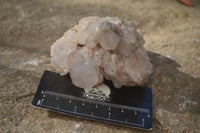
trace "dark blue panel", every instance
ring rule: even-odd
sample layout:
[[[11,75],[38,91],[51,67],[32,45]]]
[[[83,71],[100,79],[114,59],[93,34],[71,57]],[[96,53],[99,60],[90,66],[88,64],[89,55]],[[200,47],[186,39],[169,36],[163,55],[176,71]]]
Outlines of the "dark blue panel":
[[[152,129],[152,92],[151,88],[143,87],[139,86],[131,87],[127,87],[123,86],[123,87],[119,89],[115,89],[111,81],[106,80],[103,82],[110,87],[111,91],[110,97],[109,101],[97,101],[88,99],[83,96],[84,90],[73,85],[69,75],[61,76],[57,73],[52,72],[48,71],[45,71],[42,77],[36,93],[32,102],[33,105],[49,109],[58,112],[65,113],[69,115],[82,117],[84,118],[106,122],[137,128],[140,128],[150,130]]]

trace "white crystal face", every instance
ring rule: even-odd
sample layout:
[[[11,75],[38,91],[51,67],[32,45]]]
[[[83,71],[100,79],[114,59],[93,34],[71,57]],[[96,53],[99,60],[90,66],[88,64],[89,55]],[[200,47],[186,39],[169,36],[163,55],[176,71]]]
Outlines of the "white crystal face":
[[[153,70],[153,67],[147,54],[143,46],[145,42],[143,38],[143,34],[137,27],[135,23],[131,21],[126,21],[120,18],[116,17],[101,17],[94,16],[92,17],[88,17],[81,19],[77,25],[65,33],[63,37],[56,41],[51,47],[51,63],[61,75],[65,75],[69,72],[74,85],[85,89],[86,93],[87,92],[92,89],[98,89],[104,92],[108,96],[110,92],[107,86],[103,82],[103,78],[105,78],[112,81],[115,87],[119,88],[123,85],[128,86],[141,85],[147,82],[149,77]]]

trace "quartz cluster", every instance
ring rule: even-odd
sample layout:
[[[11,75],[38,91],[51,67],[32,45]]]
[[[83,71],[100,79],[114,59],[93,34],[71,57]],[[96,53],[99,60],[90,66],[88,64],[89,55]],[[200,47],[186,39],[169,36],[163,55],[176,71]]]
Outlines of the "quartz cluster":
[[[142,32],[140,31],[135,23],[131,21],[126,21],[120,18],[116,17],[103,17],[94,16],[81,19],[77,25],[66,32],[63,37],[57,40],[51,47],[51,63],[57,70],[61,75],[66,75],[69,71],[71,79],[74,85],[83,88],[87,92],[92,89],[98,89],[102,91],[108,96],[110,92],[109,87],[102,83],[104,78],[112,81],[115,87],[119,88],[123,85],[128,86],[141,85],[147,82],[149,77],[153,70],[153,67],[143,45],[145,43]]]

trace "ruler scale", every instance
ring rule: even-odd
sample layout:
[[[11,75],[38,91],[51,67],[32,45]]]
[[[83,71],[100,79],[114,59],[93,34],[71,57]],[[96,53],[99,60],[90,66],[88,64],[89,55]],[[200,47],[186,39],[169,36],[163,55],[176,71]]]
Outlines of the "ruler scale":
[[[123,87],[119,89],[114,88],[112,82],[105,80],[105,84],[106,84],[111,88],[111,92],[109,101],[101,101],[89,99],[84,96],[84,90],[73,85],[69,75],[61,76],[57,73],[52,72],[48,71],[45,71],[42,77],[36,93],[32,102],[33,105],[45,108],[54,111],[74,116],[105,122],[131,127],[144,129],[151,130],[152,128],[152,95],[151,88],[141,87],[137,86],[135,87]]]

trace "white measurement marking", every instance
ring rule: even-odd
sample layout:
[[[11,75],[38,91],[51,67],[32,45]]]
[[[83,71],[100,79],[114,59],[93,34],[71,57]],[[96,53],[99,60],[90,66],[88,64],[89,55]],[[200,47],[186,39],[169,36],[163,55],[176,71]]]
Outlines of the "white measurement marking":
[[[110,105],[108,109],[109,110],[111,110]]]
[[[124,112],[123,108],[121,112],[123,113]]]
[[[147,116],[150,117],[150,115]]]
[[[43,97],[47,96],[45,95],[44,93]]]
[[[44,94],[44,91],[41,91],[41,94]]]
[[[70,113],[73,113],[77,115],[88,117],[92,116],[90,115],[84,114],[76,112],[69,111],[67,110],[59,109],[59,110]],[[141,121],[143,121],[142,124],[134,123],[127,122],[126,124],[128,124],[134,126],[140,126],[144,127],[144,119]],[[113,119],[109,119],[110,120],[109,121],[121,123],[125,123],[125,121],[121,121]],[[93,114],[93,118],[96,118],[102,120],[108,120],[108,119],[101,117],[95,116]],[[41,106],[53,109],[55,108],[47,105],[41,105]]]
[[[110,117],[111,113],[109,112],[108,120],[109,119],[110,121]]]
[[[41,101],[39,100],[38,99],[37,105],[40,105]]]
[[[41,100],[44,101],[44,99]]]
[[[97,103],[95,107],[98,108]]]
[[[135,110],[135,115],[137,115],[137,112]]]
[[[71,103],[71,99],[70,98],[69,103]]]
[[[76,112],[77,108],[77,106],[75,106],[74,112]]]
[[[58,96],[57,95],[56,100],[58,100]]]
[[[73,96],[63,94],[47,91],[45,91],[45,94],[47,94],[59,96],[67,98],[76,100],[83,101],[91,103],[104,105],[117,108],[122,108],[123,106],[123,109],[133,110],[147,113],[149,114],[149,112],[150,114],[149,109],[141,108],[133,107],[122,105],[120,105],[109,103],[97,101],[86,99],[80,98]]]
[[[85,105],[83,101],[82,106],[84,106]]]

